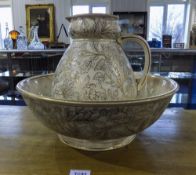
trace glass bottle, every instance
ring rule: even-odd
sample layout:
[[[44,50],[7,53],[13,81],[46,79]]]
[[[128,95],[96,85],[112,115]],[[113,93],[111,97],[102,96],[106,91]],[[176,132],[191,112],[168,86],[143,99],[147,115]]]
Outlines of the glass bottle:
[[[3,45],[2,33],[1,28],[1,22],[0,24],[0,49],[3,49],[4,46]]]
[[[6,35],[4,41],[4,45],[5,49],[9,50],[7,49],[13,49],[13,42],[9,34],[8,22],[7,24],[6,22]]]
[[[25,35],[24,30],[22,26],[20,26],[19,29],[19,33],[20,33],[17,39],[17,49],[20,50],[27,50],[28,40],[27,42],[27,37]]]
[[[33,26],[35,27],[31,27],[33,28],[31,29],[33,34],[33,38],[31,42],[28,47],[28,49],[37,50],[43,50],[44,49],[44,45],[40,40],[38,36],[38,26]]]

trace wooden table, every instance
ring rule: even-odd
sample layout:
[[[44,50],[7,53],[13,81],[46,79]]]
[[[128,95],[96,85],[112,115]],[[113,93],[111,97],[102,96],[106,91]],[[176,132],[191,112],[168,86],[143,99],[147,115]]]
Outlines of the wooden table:
[[[10,106],[0,106],[0,175],[68,175],[71,168],[72,169],[84,169],[91,170],[92,175],[196,175],[196,111],[190,111],[177,108],[173,108],[167,109],[159,120],[153,125],[137,136],[134,142],[123,148],[111,151],[103,152],[88,152],[76,150],[65,145],[60,142],[54,133],[41,124],[33,115],[31,111],[26,107]]]

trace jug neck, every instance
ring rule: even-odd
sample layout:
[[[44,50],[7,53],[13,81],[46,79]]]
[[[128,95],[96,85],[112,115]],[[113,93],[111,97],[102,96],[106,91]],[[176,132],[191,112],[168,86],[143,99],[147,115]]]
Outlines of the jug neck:
[[[111,39],[105,38],[74,38],[76,39],[72,39],[70,40],[74,42],[75,41],[82,41],[80,42],[85,41],[93,41],[97,42],[95,41],[99,42],[103,41],[104,42],[108,42],[106,41],[111,42],[112,41],[117,42],[117,40],[116,39],[112,39],[111,37]]]
[[[120,33],[120,27],[118,24],[117,18],[112,17],[105,15],[107,16],[95,15],[82,15],[84,16],[79,16],[75,17],[70,20],[69,33],[72,39],[116,39],[119,37]]]

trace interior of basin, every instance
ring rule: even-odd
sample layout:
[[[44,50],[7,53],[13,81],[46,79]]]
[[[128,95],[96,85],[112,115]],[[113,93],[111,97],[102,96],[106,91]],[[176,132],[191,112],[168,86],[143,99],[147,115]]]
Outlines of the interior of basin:
[[[175,93],[178,89],[178,84],[174,81],[170,79],[164,78],[160,76],[155,76],[149,75],[147,79],[147,83],[146,88],[142,89],[142,91],[138,93],[138,95],[136,99],[123,101],[121,102],[128,102],[132,101],[134,102],[139,101],[137,102],[155,99],[163,97],[168,96]],[[19,84],[18,82],[17,88],[23,95],[27,95],[35,98],[39,98],[44,99],[61,101],[70,103],[75,101],[66,100],[54,99],[51,94],[51,90],[53,77],[53,74],[49,74],[47,75],[42,75],[29,78],[22,80]],[[102,103],[102,102],[101,101],[95,102],[97,101],[90,101],[90,103]],[[103,103],[109,103],[111,102],[109,101],[104,101]],[[78,100],[77,103],[81,103]],[[81,101],[82,104],[85,101]]]

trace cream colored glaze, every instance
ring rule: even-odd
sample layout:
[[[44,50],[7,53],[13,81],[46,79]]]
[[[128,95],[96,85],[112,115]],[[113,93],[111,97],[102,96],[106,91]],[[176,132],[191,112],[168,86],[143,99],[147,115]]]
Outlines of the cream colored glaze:
[[[151,58],[150,50],[146,41],[142,37],[134,35],[125,36],[121,36],[120,32],[120,28],[116,17],[109,15],[98,15],[93,14],[89,15],[80,15],[70,18],[69,34],[73,40],[60,61],[56,69],[51,90],[53,98],[64,100],[63,99],[78,101],[114,101],[134,99],[138,96],[138,91],[142,89],[146,81],[146,75],[150,72]],[[140,45],[144,48],[145,60],[143,75],[140,80],[136,82],[132,68],[121,46],[121,43],[128,40],[138,43]]]
[[[170,79],[165,78],[158,76],[147,75],[147,81],[145,87],[140,91],[145,91],[148,93],[139,93],[139,94],[135,100],[126,100],[123,102],[129,102],[133,101],[134,102],[142,100],[146,101],[151,100],[155,98],[160,98],[166,96],[164,95],[168,96],[168,94],[172,94],[176,92],[178,88],[178,86],[176,82]],[[67,102],[67,103],[71,102],[75,102],[76,101],[65,99],[63,100],[59,99],[55,99],[51,93],[51,91],[54,74],[48,74],[50,75],[45,75],[37,76],[30,78],[20,82],[17,86],[18,90],[28,95],[33,95],[38,96],[35,98],[48,98],[55,101],[63,102]],[[104,101],[93,101],[88,103],[90,104],[94,104],[98,103],[99,104],[103,103],[104,104],[115,103],[115,101],[106,102]],[[87,103],[89,102],[78,101],[77,100],[77,104]],[[116,103],[119,104],[118,100]]]
[[[178,85],[172,80],[160,77],[148,76],[146,87],[147,96],[141,96],[134,100],[120,101],[102,101],[104,102],[96,101],[90,102],[62,100],[54,99],[50,93],[51,84],[53,80],[53,74],[48,75],[43,75],[26,79],[17,84],[17,88],[24,98],[26,103],[34,113],[37,118],[45,125],[57,133],[62,141],[70,146],[72,146],[81,149],[98,151],[103,150],[114,149],[125,145],[132,141],[136,134],[153,124],[161,115],[169,103],[173,95],[178,90]]]

